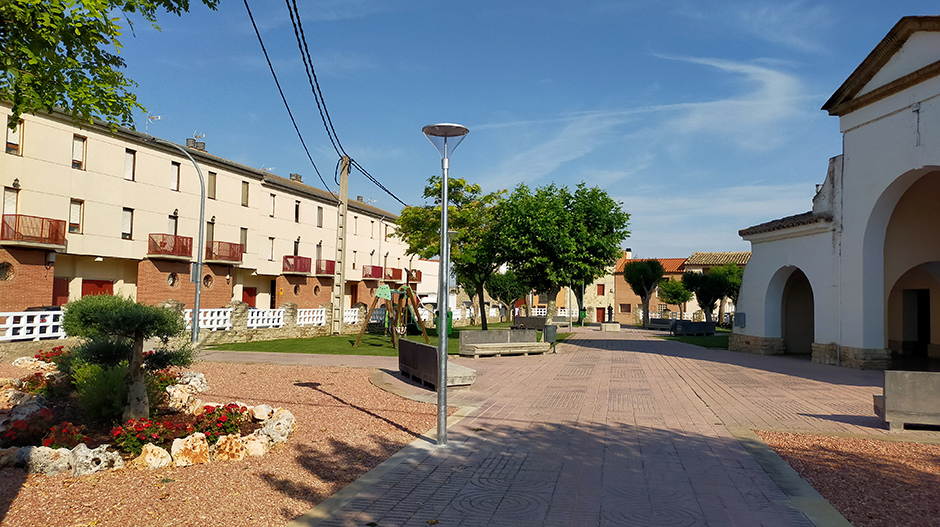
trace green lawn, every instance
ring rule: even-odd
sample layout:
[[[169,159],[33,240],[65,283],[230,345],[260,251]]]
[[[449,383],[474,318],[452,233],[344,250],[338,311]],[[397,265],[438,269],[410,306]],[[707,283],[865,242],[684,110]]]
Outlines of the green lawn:
[[[673,340],[702,347],[712,349],[722,349],[727,350],[731,331],[723,328],[716,328],[716,334],[712,336],[669,336],[659,337],[668,340]]]
[[[392,345],[391,338],[386,336],[365,334],[358,348],[354,347],[357,335],[328,336],[302,339],[287,339],[225,344],[207,347],[210,350],[245,351],[345,355],[397,356],[398,352]],[[459,351],[459,331],[481,329],[480,325],[455,328],[452,335],[448,340],[448,355],[456,355]],[[436,347],[439,342],[434,330],[429,330],[430,344]],[[508,329],[509,323],[488,324],[489,329]],[[418,335],[405,337],[411,340],[423,342],[423,336]],[[556,339],[560,342],[570,334],[558,332]]]

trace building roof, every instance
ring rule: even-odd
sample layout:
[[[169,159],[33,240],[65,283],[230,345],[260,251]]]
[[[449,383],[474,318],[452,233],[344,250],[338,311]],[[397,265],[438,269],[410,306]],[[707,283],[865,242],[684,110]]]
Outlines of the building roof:
[[[811,211],[798,214],[767,222],[744,229],[740,230],[738,234],[743,237],[758,234],[780,230],[832,220],[831,214],[815,214]]]
[[[858,95],[872,79],[901,49],[907,40],[915,33],[925,31],[940,32],[940,16],[908,16],[901,19],[871,52],[821,108],[831,115],[844,115],[857,109],[894,94],[913,85],[933,77],[940,75],[940,61],[934,62],[864,94]]]
[[[657,260],[662,264],[665,273],[682,273],[684,269],[685,258],[675,258],[631,259],[626,258],[626,254],[623,254],[616,264],[615,273],[622,273],[625,265],[630,262],[636,261]]]
[[[750,260],[751,252],[746,251],[744,252],[694,252],[685,262],[685,267],[696,266],[719,266],[731,263],[739,265],[744,265]]]

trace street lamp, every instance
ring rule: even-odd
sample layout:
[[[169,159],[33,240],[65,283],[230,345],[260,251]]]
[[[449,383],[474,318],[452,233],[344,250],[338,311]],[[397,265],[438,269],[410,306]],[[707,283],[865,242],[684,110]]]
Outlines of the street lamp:
[[[447,373],[448,323],[449,268],[450,250],[448,236],[448,206],[449,202],[448,189],[449,154],[455,149],[469,132],[469,128],[456,124],[444,123],[424,126],[422,131],[440,154],[442,161],[441,228],[440,241],[440,265],[438,291],[438,383],[437,444],[444,445],[447,441],[447,431],[446,427],[447,415]]]
[[[186,156],[193,164],[197,172],[200,183],[200,206],[198,232],[197,259],[195,269],[191,270],[191,278],[195,285],[195,294],[192,320],[191,341],[194,345],[198,343],[199,329],[200,300],[202,280],[201,276],[203,264],[204,246],[204,223],[206,192],[203,175],[199,166],[193,157],[187,151],[177,144],[154,137],[152,139],[152,142],[174,148]]]

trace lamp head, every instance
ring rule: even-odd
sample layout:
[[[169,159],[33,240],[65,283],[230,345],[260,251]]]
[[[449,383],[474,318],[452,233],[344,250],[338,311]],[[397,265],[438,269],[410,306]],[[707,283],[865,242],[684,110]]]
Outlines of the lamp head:
[[[469,132],[468,128],[459,124],[445,123],[424,126],[422,131],[438,151],[442,159],[448,158],[450,153],[455,149]]]

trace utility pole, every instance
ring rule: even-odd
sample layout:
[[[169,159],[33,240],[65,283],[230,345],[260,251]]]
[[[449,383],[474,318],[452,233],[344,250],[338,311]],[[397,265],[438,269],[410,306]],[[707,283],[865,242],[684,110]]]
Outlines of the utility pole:
[[[340,199],[338,207],[336,248],[332,305],[333,312],[332,325],[332,334],[342,334],[344,322],[345,267],[346,239],[349,170],[350,162],[349,157],[344,155],[341,159],[340,188]]]

